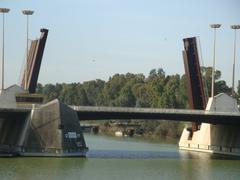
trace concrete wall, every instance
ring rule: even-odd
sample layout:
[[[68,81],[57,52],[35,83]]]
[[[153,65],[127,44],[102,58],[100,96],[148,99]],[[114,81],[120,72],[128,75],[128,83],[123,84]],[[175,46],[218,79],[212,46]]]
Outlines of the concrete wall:
[[[60,106],[61,124],[59,124],[61,127],[63,135],[62,138],[62,146],[66,149],[71,149],[73,150],[75,148],[85,148],[86,146],[86,144],[83,135],[80,125],[80,123],[76,112],[71,108],[70,108],[66,105],[60,102],[59,104]]]
[[[33,110],[33,114],[31,118],[30,126],[28,131],[26,134],[25,141],[24,145],[26,149],[33,149],[37,151],[42,151],[42,150],[47,148],[49,149],[53,148],[60,149],[62,148],[62,142],[61,136],[62,138],[62,133],[58,128],[59,123],[60,119],[59,105],[57,102],[53,101],[49,103],[44,105],[43,105],[39,108]]]
[[[223,93],[219,93],[221,94],[216,95],[214,99],[210,97],[207,105],[206,110],[210,111],[227,112],[239,112],[238,105],[237,106],[237,101],[233,98]]]
[[[21,155],[32,156],[85,156],[87,149],[83,135],[81,130],[80,125],[76,112],[67,106],[57,100],[54,100],[36,109],[33,109],[32,116],[29,125],[28,129],[25,134],[24,143],[24,153]]]
[[[0,153],[18,154],[26,156],[85,156],[87,149],[77,114],[73,109],[56,100],[54,100],[46,104],[35,107],[33,104],[31,113],[10,113],[5,116],[1,116],[0,121]],[[18,106],[16,102],[16,94],[21,93],[28,93],[16,84],[3,91],[0,96],[0,108],[10,108],[14,109]]]
[[[24,124],[26,117],[24,116],[25,117],[20,117],[4,119],[0,119],[0,145],[4,145],[19,146],[19,136],[21,135]]]
[[[15,94],[18,93],[25,93],[27,92],[20,87],[16,85],[14,85],[4,90],[0,96],[0,108],[16,108],[17,104],[16,106],[16,101]]]
[[[211,127],[210,131],[211,135],[211,143],[212,145],[216,145],[228,147],[240,148],[240,131],[239,127],[235,126],[231,126],[217,125],[213,125],[209,126]]]

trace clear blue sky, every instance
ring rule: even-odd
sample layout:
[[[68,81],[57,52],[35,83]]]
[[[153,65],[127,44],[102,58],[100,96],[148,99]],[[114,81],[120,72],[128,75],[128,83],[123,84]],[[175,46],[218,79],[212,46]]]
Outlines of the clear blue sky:
[[[233,30],[229,29],[231,24],[240,24],[240,0],[234,0],[153,0],[72,0],[68,1],[64,0],[0,0],[0,6],[12,9],[6,16],[5,21],[6,39],[6,85],[10,85],[19,82],[19,76],[22,63],[24,59],[24,50],[26,46],[26,18],[21,14],[21,10],[27,8],[35,11],[34,15],[30,17],[30,38],[33,39],[39,37],[39,30],[44,27],[49,29],[49,35],[43,59],[42,67],[38,81],[44,84],[48,83],[65,82],[81,82],[89,80],[100,79],[106,80],[112,75],[116,73],[127,73],[127,72],[148,74],[151,69],[162,67],[167,74],[184,74],[182,55],[183,44],[182,39],[186,37],[196,36],[200,37],[203,61],[205,66],[211,66],[212,62],[213,46],[213,31],[210,29],[209,24],[216,23],[221,23],[222,27],[217,34],[217,61],[216,68],[222,71],[222,77],[231,85],[231,79],[233,52]],[[240,30],[238,36],[237,62],[236,69],[237,80],[240,80]]]

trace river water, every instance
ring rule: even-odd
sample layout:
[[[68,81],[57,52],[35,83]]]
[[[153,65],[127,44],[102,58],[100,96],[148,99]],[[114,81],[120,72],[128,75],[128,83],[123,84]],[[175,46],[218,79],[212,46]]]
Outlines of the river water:
[[[100,136],[86,134],[85,137],[87,143],[90,150],[89,151],[86,158],[24,158],[20,157],[16,158],[0,158],[0,180],[26,180],[30,179],[37,180],[70,180],[74,179],[89,180],[146,180],[167,179],[171,180],[192,179],[196,180],[211,179],[225,180],[228,179],[240,179],[240,159],[235,158],[212,155],[205,153],[191,153],[184,151],[179,151],[177,145],[164,142],[152,142],[134,138],[123,138]]]

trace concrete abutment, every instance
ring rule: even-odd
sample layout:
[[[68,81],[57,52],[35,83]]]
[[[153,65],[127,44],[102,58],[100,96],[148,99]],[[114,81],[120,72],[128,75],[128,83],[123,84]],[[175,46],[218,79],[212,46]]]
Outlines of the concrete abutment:
[[[189,132],[186,127],[182,133],[179,143],[179,148],[184,150],[195,151],[206,152],[231,155],[240,156],[240,134],[239,127],[235,125],[223,125],[219,124],[215,125],[214,124],[202,123],[200,129],[194,132],[191,138],[190,136],[191,132]],[[239,112],[237,105],[236,100],[231,97],[223,93],[209,99],[206,110],[208,111],[231,112]]]
[[[1,115],[0,122],[0,155],[5,156],[13,156],[17,155],[24,156],[61,156],[65,157],[70,156],[85,156],[88,149],[86,146],[85,140],[82,132],[77,114],[74,110],[56,99],[46,104],[26,104],[23,108],[23,104],[18,104],[15,100],[15,95],[18,93],[25,93],[22,89],[17,86],[13,86],[6,90],[4,94],[0,96],[0,108],[10,108],[14,110]],[[24,109],[25,106],[30,112],[18,112],[19,106],[21,106],[20,109]]]

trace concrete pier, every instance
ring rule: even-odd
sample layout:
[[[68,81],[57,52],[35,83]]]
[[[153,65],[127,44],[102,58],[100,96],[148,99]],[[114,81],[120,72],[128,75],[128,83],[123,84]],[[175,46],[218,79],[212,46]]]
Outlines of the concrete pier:
[[[0,124],[0,154],[4,155],[39,156],[85,156],[88,149],[85,142],[82,132],[77,114],[73,109],[62,103],[57,100],[54,100],[46,104],[37,104],[37,105],[25,103],[23,108],[23,102],[19,103],[16,102],[16,96],[19,94],[25,94],[23,99],[27,99],[28,94],[24,90],[17,86],[13,86],[5,90],[4,94],[0,96],[0,109],[5,113],[1,113]],[[32,99],[33,95],[29,95]]]
[[[23,146],[23,151],[20,155],[29,156],[33,156],[37,155],[42,156],[85,156],[87,150],[85,142],[80,126],[78,118],[76,112],[67,106],[57,100],[54,100],[36,109],[32,110],[30,121],[28,124],[28,129],[25,133],[24,141]]]
[[[195,151],[208,152],[213,153],[233,155],[240,156],[240,135],[239,126],[229,124],[229,125],[214,124],[202,123],[199,130],[192,133],[185,128],[181,136],[179,143],[179,148],[184,150]],[[233,112],[239,112],[236,100],[229,96],[225,94],[221,93],[213,98],[209,98],[209,100],[206,109],[208,111]]]

